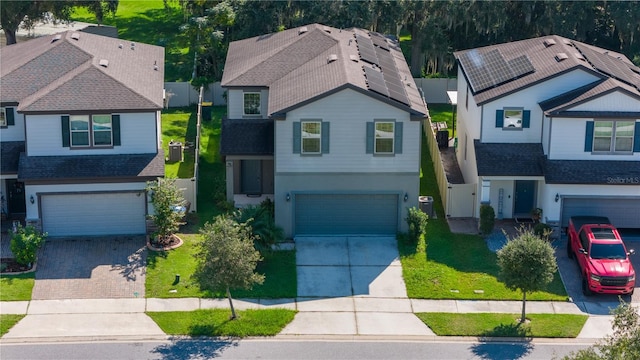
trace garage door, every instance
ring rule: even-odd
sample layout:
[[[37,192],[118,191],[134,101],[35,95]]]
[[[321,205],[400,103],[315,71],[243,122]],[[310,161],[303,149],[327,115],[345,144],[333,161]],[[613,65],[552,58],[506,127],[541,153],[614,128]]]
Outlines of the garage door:
[[[132,234],[144,234],[146,230],[145,223],[145,196],[138,193],[103,193],[97,194],[44,195],[41,198],[42,223],[43,229],[51,236],[103,235]]]
[[[640,198],[636,199],[606,198],[567,198],[563,200],[562,222],[564,227],[568,225],[568,221],[571,216],[582,215],[589,215],[604,216],[608,217],[615,226],[621,228],[640,228]]]
[[[299,235],[360,234],[396,234],[398,223],[398,195],[387,195],[373,194],[369,195],[333,194],[302,194],[295,196],[295,233]]]

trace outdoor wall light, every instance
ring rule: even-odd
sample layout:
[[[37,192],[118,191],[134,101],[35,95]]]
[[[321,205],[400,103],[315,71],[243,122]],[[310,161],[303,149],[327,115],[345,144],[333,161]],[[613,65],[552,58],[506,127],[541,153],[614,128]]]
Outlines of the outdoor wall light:
[[[556,193],[555,198],[555,202],[558,202],[560,198],[558,193]]]
[[[409,198],[408,193],[405,193],[404,196],[404,202],[407,202]]]
[[[33,195],[31,195],[29,201],[30,199],[30,203],[33,204],[35,203],[35,200]]]
[[[288,192],[285,197],[287,202],[289,202],[291,198],[290,194]]]

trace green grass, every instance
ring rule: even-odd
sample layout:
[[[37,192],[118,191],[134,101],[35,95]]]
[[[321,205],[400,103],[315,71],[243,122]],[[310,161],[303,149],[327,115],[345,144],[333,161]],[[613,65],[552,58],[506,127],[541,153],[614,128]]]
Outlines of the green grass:
[[[238,319],[230,320],[231,310],[223,309],[212,309],[210,310],[199,310],[188,312],[151,312],[147,313],[159,326],[165,333],[172,335],[207,336],[229,336],[236,337],[259,336],[276,336],[294,317],[297,311],[282,309],[248,310],[237,311]]]
[[[196,106],[190,107],[164,109],[162,113],[162,132],[163,148],[167,159],[169,155],[169,143],[173,140],[176,142],[180,142],[184,145],[188,142],[195,144],[196,139],[197,111]],[[194,176],[195,152],[193,148],[185,149],[182,162],[165,162],[165,176],[172,178],[190,178]]]
[[[193,63],[193,56],[188,47],[189,40],[179,29],[184,21],[183,14],[177,1],[167,1],[168,8],[165,8],[163,0],[120,0],[115,17],[110,15],[104,19],[104,25],[116,26],[121,39],[161,46],[165,46],[165,81],[187,81],[191,79]],[[73,14],[72,19],[76,21],[95,23],[95,17],[84,9],[78,7]]]
[[[22,319],[25,315],[4,314],[0,314],[0,337],[4,336],[12,327]]]
[[[222,116],[226,115],[226,106],[216,106],[212,108],[212,120],[203,122],[201,128],[200,153],[199,172],[198,195],[198,214],[201,226],[223,212],[219,203],[226,200],[225,166],[222,162],[219,154]]]
[[[408,296],[412,298],[437,299],[474,299],[497,300],[520,300],[522,296],[521,292],[508,290],[498,279],[499,268],[496,254],[490,251],[482,237],[475,235],[452,234],[447,224],[435,178],[432,161],[427,146],[422,146],[422,157],[420,194],[434,196],[434,205],[438,219],[429,219],[426,235],[427,247],[422,242],[416,246],[399,240],[399,250]],[[526,295],[529,300],[548,300],[563,301],[567,300],[567,294],[557,271],[553,280],[545,290]],[[477,294],[475,290],[483,290]],[[423,136],[423,142],[427,140]]]
[[[191,277],[195,270],[196,266],[194,255],[196,249],[195,245],[198,235],[194,234],[179,234],[185,243],[180,247],[166,252],[159,252],[149,251],[147,258],[146,291],[146,296],[150,298],[179,298],[186,297],[221,298],[227,295],[223,292],[213,292],[201,290],[198,284]],[[231,290],[232,296],[236,298],[293,298],[297,296],[297,282],[295,262],[295,251],[278,251],[265,254],[264,259],[258,266],[256,271],[265,275],[265,282],[261,285],[255,286],[250,290]],[[174,283],[176,274],[180,274],[180,283]],[[176,292],[169,292],[176,289]]]
[[[447,124],[447,128],[449,132],[449,137],[453,137],[454,125],[453,127],[454,121],[452,117],[453,113],[453,109],[451,104],[437,104],[429,103],[428,106],[429,112],[433,123],[440,122],[444,122]]]
[[[32,291],[35,281],[35,272],[17,275],[4,275],[0,276],[0,301],[26,301],[31,300]]]
[[[527,314],[526,318],[531,321],[520,325],[518,321],[520,314],[506,314],[486,313],[468,314],[446,313],[417,313],[416,315],[439,336],[476,336],[499,337],[529,337],[552,338],[573,338],[577,337],[588,317],[584,315],[562,314]]]

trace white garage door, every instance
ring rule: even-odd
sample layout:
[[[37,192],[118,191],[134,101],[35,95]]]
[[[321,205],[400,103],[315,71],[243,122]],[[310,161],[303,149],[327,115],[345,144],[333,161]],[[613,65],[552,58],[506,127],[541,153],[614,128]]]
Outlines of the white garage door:
[[[145,194],[133,193],[100,193],[96,194],[42,195],[41,200],[42,221],[43,229],[50,236],[104,235],[133,234],[144,234],[146,230],[145,221]]]
[[[609,218],[613,225],[619,228],[640,228],[640,198],[567,198],[563,200],[562,218],[563,226],[567,226],[570,216],[584,215],[605,216]]]

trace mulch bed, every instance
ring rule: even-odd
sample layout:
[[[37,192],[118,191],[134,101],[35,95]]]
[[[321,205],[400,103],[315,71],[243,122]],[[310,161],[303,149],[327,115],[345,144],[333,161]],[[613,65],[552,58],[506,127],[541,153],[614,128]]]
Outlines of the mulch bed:
[[[0,258],[0,269],[2,269],[2,274],[20,273],[32,270],[34,264],[31,265],[31,267],[20,264],[16,262],[14,258]]]
[[[150,250],[157,251],[164,251],[174,249],[182,245],[183,241],[181,238],[174,234],[166,238],[161,240],[157,238],[153,238],[147,237],[147,246]]]

